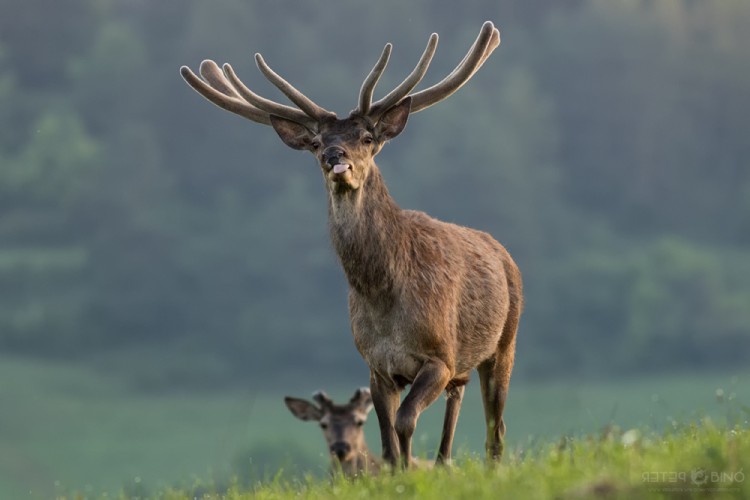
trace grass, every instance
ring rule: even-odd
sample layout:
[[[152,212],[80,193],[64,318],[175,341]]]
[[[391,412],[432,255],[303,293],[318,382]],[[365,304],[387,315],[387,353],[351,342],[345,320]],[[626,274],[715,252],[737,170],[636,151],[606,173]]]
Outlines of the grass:
[[[470,459],[455,467],[384,474],[379,477],[366,477],[356,481],[313,479],[287,481],[278,479],[246,487],[235,485],[219,493],[210,485],[189,489],[163,489],[152,496],[168,500],[186,500],[195,498],[236,500],[251,499],[295,499],[366,498],[370,499],[421,498],[481,499],[486,498],[703,498],[707,497],[750,498],[750,481],[745,478],[745,471],[750,469],[750,434],[746,426],[728,429],[717,426],[708,418],[699,423],[681,426],[665,434],[651,434],[644,436],[634,429],[623,433],[613,428],[597,437],[565,438],[556,443],[547,443],[529,451],[518,447],[499,467],[489,468],[477,459]],[[120,498],[129,498],[128,493],[122,493]]]
[[[187,491],[195,482],[225,485],[236,475],[245,489],[263,478],[268,486],[308,485],[300,479],[307,474],[311,483],[325,476],[327,464],[322,437],[315,425],[295,421],[283,405],[284,394],[304,396],[321,387],[308,380],[272,393],[263,392],[261,380],[242,389],[215,389],[193,393],[179,392],[152,394],[133,389],[127,380],[91,367],[0,357],[0,402],[0,498],[49,498],[70,490],[93,496],[95,492],[166,492],[175,484]],[[748,415],[739,402],[750,402],[750,373],[675,375],[616,381],[513,383],[507,409],[508,449],[504,466],[494,473],[504,483],[529,460],[546,460],[545,450],[555,448],[564,435],[571,446],[585,446],[583,436],[598,434],[604,428],[640,429],[640,446],[648,447],[665,428],[674,435],[684,422],[698,422],[709,418],[730,428],[746,426]],[[481,406],[475,380],[469,387],[458,426],[455,448],[465,464],[451,472],[437,471],[434,481],[441,481],[440,474],[478,474],[481,468],[470,460],[481,452],[484,437]],[[414,442],[417,453],[431,457],[439,439],[443,404],[437,403],[420,420]],[[362,380],[339,387],[322,387],[337,399],[347,399]],[[377,451],[378,433],[374,415],[365,428],[372,448]],[[674,447],[686,446],[685,436]]]

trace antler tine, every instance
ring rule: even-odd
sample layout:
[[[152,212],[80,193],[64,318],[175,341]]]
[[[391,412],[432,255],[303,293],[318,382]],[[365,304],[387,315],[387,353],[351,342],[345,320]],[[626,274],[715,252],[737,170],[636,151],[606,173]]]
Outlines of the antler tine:
[[[269,114],[235,97],[236,94],[219,81],[213,82],[218,84],[219,90],[213,87],[192,72],[192,70],[186,66],[181,66],[180,71],[183,78],[191,87],[205,98],[214,104],[226,110],[244,117],[258,123],[269,125],[271,124]],[[213,61],[204,61],[201,66],[207,65],[207,69]],[[212,74],[210,69],[206,74]],[[228,93],[221,92],[226,89]]]
[[[435,53],[438,41],[438,35],[434,32],[429,38],[425,49],[417,64],[411,73],[405,78],[403,82],[388,94],[373,104],[369,113],[370,116],[376,120],[380,115],[403,99],[423,78],[428,68]]]
[[[501,43],[500,33],[498,29],[494,28],[489,45],[485,51],[485,52],[477,67],[477,69],[483,65],[486,60],[491,54]]]
[[[267,99],[255,93],[246,86],[237,76],[230,64],[226,63],[223,66],[224,74],[239,95],[252,105],[267,113],[283,117],[307,126],[313,129],[316,121],[300,110]]]
[[[335,114],[320,107],[272,70],[266,63],[261,55],[256,52],[255,57],[257,66],[268,80],[272,83],[306,114],[317,121],[321,121],[327,118],[335,118]]]
[[[330,407],[334,404],[332,399],[322,390],[316,392],[312,395],[312,399],[321,405],[321,407],[326,408]]]
[[[358,108],[351,114],[355,113],[365,115],[369,112],[375,87],[383,72],[389,60],[393,44],[387,43],[384,48],[380,57],[363,83],[360,91]]]
[[[356,390],[354,394],[350,399],[349,403],[356,403],[360,401],[364,397],[371,397],[371,392],[369,387],[361,387]]]
[[[231,97],[240,97],[238,93],[237,93],[227,80],[218,64],[212,60],[205,60],[200,64],[199,71],[201,76],[210,86],[224,94]]]
[[[476,40],[467,54],[462,61],[448,76],[438,83],[426,89],[412,95],[411,113],[416,113],[446,98],[452,94],[468,81],[500,43],[499,32],[489,20],[483,26]]]
[[[495,28],[492,33],[489,43],[482,57],[477,64],[469,79],[480,68],[489,56],[500,44],[500,38],[499,31]],[[449,76],[453,75],[458,71],[475,48],[478,40],[475,41],[470,50],[464,57],[457,67],[452,70]]]

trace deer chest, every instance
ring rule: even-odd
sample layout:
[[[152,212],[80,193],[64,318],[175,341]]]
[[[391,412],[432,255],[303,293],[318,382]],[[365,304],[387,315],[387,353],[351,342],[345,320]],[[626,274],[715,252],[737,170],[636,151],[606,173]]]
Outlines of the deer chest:
[[[419,371],[426,358],[424,349],[420,348],[418,329],[407,321],[396,321],[389,315],[378,315],[374,310],[362,311],[352,307],[351,316],[353,333],[356,346],[371,370],[386,378],[392,379],[398,385],[403,385],[403,381],[410,383]]]

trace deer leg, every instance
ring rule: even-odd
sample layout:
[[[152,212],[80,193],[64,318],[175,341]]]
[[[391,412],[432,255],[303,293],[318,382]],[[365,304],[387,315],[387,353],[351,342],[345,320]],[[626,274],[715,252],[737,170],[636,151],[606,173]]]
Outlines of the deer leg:
[[[505,425],[502,417],[507,391],[503,389],[503,384],[497,369],[498,361],[496,355],[478,366],[481,391],[484,407],[486,426],[486,440],[485,444],[487,460],[499,460],[503,451],[503,438],[505,431]]]
[[[479,365],[478,369],[487,430],[486,449],[488,461],[499,461],[503,453],[506,427],[503,418],[503,413],[514,361],[515,347],[515,338],[520,312],[517,307],[511,307],[497,350],[494,356]]]
[[[417,374],[408,393],[397,412],[396,417],[395,428],[399,442],[403,467],[408,468],[411,461],[411,439],[416,426],[417,420],[422,411],[435,401],[445,388],[451,377],[450,371],[444,363],[438,360],[430,360],[423,365]]]
[[[447,401],[441,440],[436,461],[437,464],[450,465],[452,445],[456,425],[462,401],[464,395],[465,385],[454,387],[446,389]]]
[[[388,381],[371,372],[370,381],[371,397],[380,428],[383,460],[395,468],[399,451],[399,447],[394,426],[396,415],[400,400],[398,388]]]

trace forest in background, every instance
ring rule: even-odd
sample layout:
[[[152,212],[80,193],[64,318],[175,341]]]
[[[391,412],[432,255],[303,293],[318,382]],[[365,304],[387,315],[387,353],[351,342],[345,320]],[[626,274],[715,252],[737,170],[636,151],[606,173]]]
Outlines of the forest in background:
[[[500,27],[502,44],[471,82],[444,103],[411,117],[405,132],[382,151],[377,161],[399,205],[490,232],[511,251],[524,273],[526,306],[520,330],[516,376],[530,379],[726,368],[746,364],[750,350],[750,164],[750,3],[744,0],[700,1],[676,0],[609,2],[604,0],[475,2],[457,8],[453,2],[274,2],[222,1],[0,0],[0,307],[0,348],[5,354],[64,359],[127,374],[142,389],[195,388],[267,378],[367,378],[349,332],[345,281],[327,237],[325,196],[320,175],[311,156],[287,149],[271,130],[214,108],[179,78],[179,65],[197,66],[205,57],[232,64],[242,79],[261,95],[282,100],[255,68],[251,55],[260,51],[272,67],[318,103],[341,114],[354,107],[359,86],[387,40],[394,43],[394,53],[375,98],[399,83],[415,64],[431,31],[439,32],[441,45],[421,89],[443,77],[462,58],[486,18]]]

